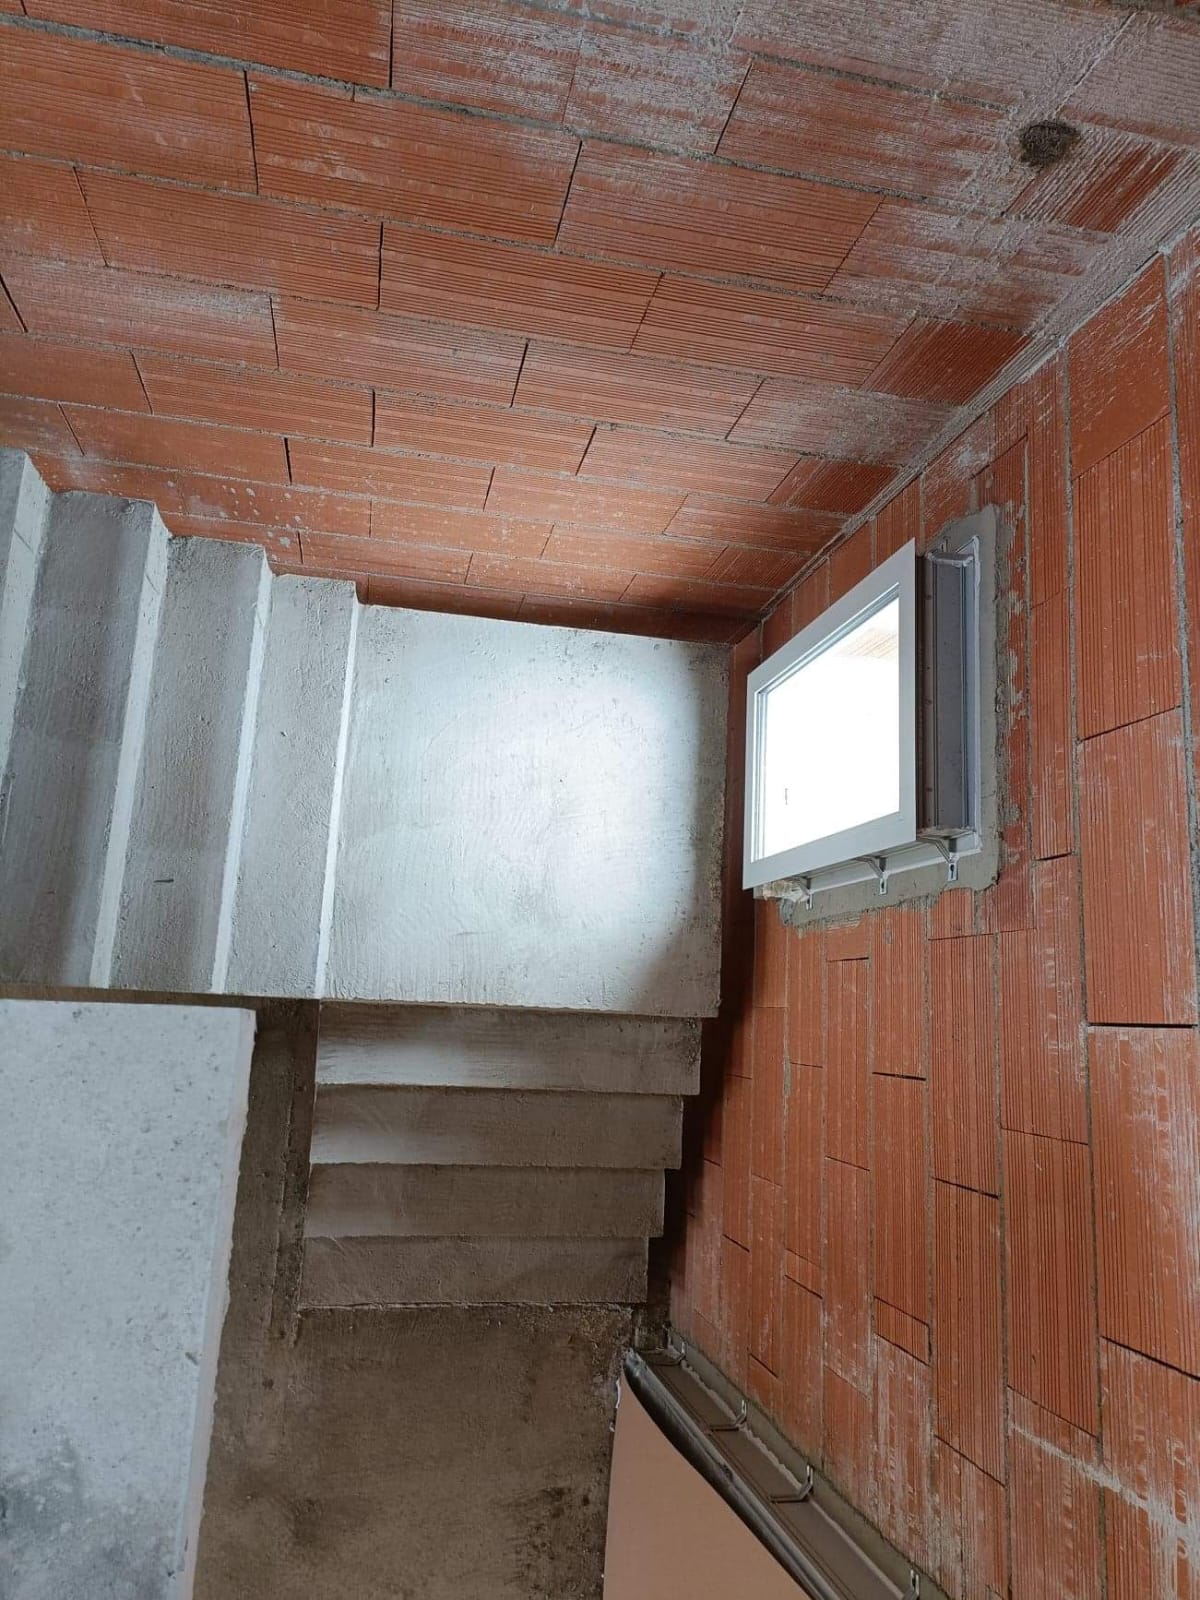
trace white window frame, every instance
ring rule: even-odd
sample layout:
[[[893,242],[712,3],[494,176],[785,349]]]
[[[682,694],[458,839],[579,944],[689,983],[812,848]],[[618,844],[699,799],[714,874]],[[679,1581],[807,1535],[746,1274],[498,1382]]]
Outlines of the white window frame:
[[[918,835],[917,755],[918,667],[917,642],[918,618],[916,545],[913,541],[894,554],[751,673],[748,679],[743,887],[752,888],[780,879],[804,875],[852,860],[867,860],[916,842]],[[761,827],[760,773],[764,742],[766,691],[827,649],[862,620],[898,598],[900,607],[899,665],[900,805],[896,811],[767,857],[757,853]]]

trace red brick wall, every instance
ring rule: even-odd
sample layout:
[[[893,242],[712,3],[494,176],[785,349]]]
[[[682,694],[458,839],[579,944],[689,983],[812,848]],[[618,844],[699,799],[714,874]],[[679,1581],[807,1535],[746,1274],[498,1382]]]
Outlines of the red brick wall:
[[[1012,392],[822,566],[735,652],[725,1010],[706,1038],[706,1091],[693,1109],[686,1228],[672,1267],[673,1318],[918,1565],[958,1596],[1140,1600],[1200,1595],[1200,1038],[1193,900],[1200,658],[1200,233],[1159,261],[1077,333],[1057,358]],[[988,891],[947,891],[931,906],[883,908],[853,924],[795,933],[738,887],[744,674],[907,538],[931,539],[945,519],[991,501],[1004,505],[1016,529],[1003,614],[1015,683],[1000,881]]]

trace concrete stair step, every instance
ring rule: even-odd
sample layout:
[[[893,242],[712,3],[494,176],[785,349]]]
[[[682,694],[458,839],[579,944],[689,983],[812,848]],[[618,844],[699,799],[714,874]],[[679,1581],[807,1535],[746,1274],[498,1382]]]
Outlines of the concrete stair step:
[[[316,1071],[319,1084],[381,1084],[687,1095],[698,1090],[700,1029],[695,1020],[449,1007],[327,1005],[322,1008]]]
[[[312,1168],[304,1229],[308,1238],[407,1237],[479,1238],[522,1237],[623,1238],[658,1235],[662,1231],[664,1179],[661,1171],[430,1166],[341,1165]]]
[[[231,939],[234,890],[239,874],[254,733],[263,663],[271,578],[262,549],[203,539],[170,540],[166,585],[111,963],[113,986],[200,993],[224,989]]]
[[[52,494],[26,455],[10,450],[0,450],[0,795],[3,788],[21,683],[22,666]]]
[[[246,802],[246,820],[232,910],[229,960],[224,986],[231,993],[271,996],[317,995],[324,980],[349,704],[360,610],[353,583],[281,575],[273,580]]]
[[[320,1085],[317,1091],[311,1153],[312,1165],[347,1163],[588,1168],[660,1169],[679,1165],[682,1105],[680,1098],[643,1095],[541,1093],[528,1091],[347,1085]]]
[[[76,986],[107,982],[107,956],[120,891],[121,871],[152,682],[166,570],[167,534],[153,506],[79,493],[42,498],[24,466],[13,491],[15,468],[6,457],[7,503],[15,520],[5,540],[3,623],[5,628],[1,741],[4,849],[0,856],[0,906],[20,907],[20,915],[0,918],[0,976],[16,981]]]
[[[487,1304],[636,1304],[645,1299],[647,1250],[646,1240],[533,1239],[356,1238],[347,1240],[313,1239],[306,1242],[300,1302],[310,1308],[367,1305]]]

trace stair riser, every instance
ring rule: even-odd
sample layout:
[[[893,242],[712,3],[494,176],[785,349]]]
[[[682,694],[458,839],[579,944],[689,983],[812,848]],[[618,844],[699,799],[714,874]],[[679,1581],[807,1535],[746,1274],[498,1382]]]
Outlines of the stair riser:
[[[502,1168],[333,1166],[315,1168],[311,1174],[305,1226],[307,1237],[526,1237],[628,1238],[657,1236],[662,1229],[664,1184],[661,1172],[562,1171]]]
[[[462,1008],[402,1007],[348,1007],[331,1004],[322,1008],[317,1065],[318,1082],[687,1095],[698,1090],[700,1029],[694,1020]]]
[[[679,1165],[682,1103],[673,1097],[532,1093],[501,1091],[324,1087],[318,1091],[312,1145],[313,1164],[356,1163],[573,1168],[617,1168],[650,1170]]]
[[[364,1305],[493,1304],[638,1304],[645,1299],[647,1250],[644,1241],[514,1240],[422,1240],[364,1239],[344,1241],[312,1240],[306,1245],[301,1302],[311,1308]]]

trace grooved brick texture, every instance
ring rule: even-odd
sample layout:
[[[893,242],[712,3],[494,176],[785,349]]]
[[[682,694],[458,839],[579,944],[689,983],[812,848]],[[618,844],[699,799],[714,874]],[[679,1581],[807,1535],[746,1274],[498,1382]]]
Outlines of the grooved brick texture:
[[[1162,419],[1118,448],[1081,476],[1076,485],[1079,592],[1079,736],[1085,739],[1179,705],[1182,693],[1175,600],[1174,535],[1171,435],[1169,421]]]
[[[863,960],[830,961],[827,970],[828,1038],[826,1074],[827,1092],[825,1154],[864,1168],[868,1165],[868,1100],[869,1088],[870,976],[869,963]]]
[[[840,1161],[827,1159],[825,1165],[826,1208],[824,1293],[826,1313],[825,1351],[827,1363],[845,1381],[867,1394],[870,1388],[870,1264],[864,1249],[870,1228],[869,1176],[864,1170]]]
[[[1096,1030],[1091,1037],[1091,1072],[1094,1094],[1100,1326],[1102,1334],[1200,1378],[1200,1046],[1194,1031],[1153,1029]]]
[[[995,941],[992,937],[977,936],[936,940],[930,945],[930,1084],[932,1107],[932,1165],[935,1176],[961,1185],[993,1193],[997,1191],[995,1044],[996,1029],[993,971]]]
[[[327,12],[320,0],[257,0],[251,8],[230,0],[207,0],[202,8],[175,0],[32,0],[24,7],[29,15],[286,68],[300,72],[386,87],[389,77],[388,43],[391,19],[389,0],[338,0],[336,29],[327,27]]]
[[[237,71],[85,39],[6,29],[0,60],[0,143],[5,149],[241,190],[255,189],[255,167],[244,79]]]
[[[940,1437],[996,1479],[1004,1480],[1002,1277],[999,1203],[992,1197],[939,1181],[934,1187],[934,1316],[933,1321],[935,1426]]]
[[[83,260],[102,266],[103,259],[74,169],[32,159],[0,159],[0,252]]]
[[[875,1450],[873,1472],[877,1492],[876,1509],[878,1523],[885,1535],[927,1567],[930,1503],[932,1497],[930,1401],[930,1371],[925,1363],[893,1344],[878,1340],[875,1344],[875,1389],[874,1398]]]
[[[1089,1153],[1086,1145],[1019,1132],[1007,1132],[1004,1139],[1008,1308],[1009,1383],[1020,1393],[1080,1428],[1093,1433],[1098,1429],[1092,1191]]]
[[[1000,1600],[1007,1592],[1006,1508],[1004,1486],[940,1440],[934,1446],[934,1492],[936,1519],[932,1548],[933,1572],[950,1595],[980,1596],[987,1600]]]
[[[1004,1127],[1086,1143],[1088,1136],[1087,1091],[1084,1059],[1082,978],[1078,865],[1072,856],[1036,862],[1032,871],[1034,927],[999,934],[1001,1117]]]
[[[353,97],[344,91],[252,75],[249,90],[260,191],[288,200],[511,239],[548,244],[553,238],[579,147],[575,138],[564,133],[538,131],[404,102]]]
[[[513,467],[540,467],[548,472],[573,472],[579,466],[592,430],[581,422],[504,410],[496,406],[470,405],[414,395],[377,394],[374,404],[374,442],[383,450],[417,450],[424,454],[500,462]]]
[[[927,1089],[922,1080],[876,1076],[872,1078],[874,1134],[872,1165],[874,1181],[874,1290],[881,1299],[920,1322],[928,1321],[927,1170]]]
[[[1174,710],[1087,740],[1080,752],[1081,861],[1088,1020],[1095,1024],[1190,1024],[1196,1021],[1196,978],[1191,873],[1180,868],[1188,859],[1186,772],[1183,720]]]
[[[256,197],[218,195],[100,174],[85,174],[79,180],[106,260],[109,265],[360,305],[374,307],[378,299],[379,229],[367,219],[309,214]]]
[[[512,417],[463,432],[412,416],[385,449],[567,475],[594,475],[622,489],[683,490],[675,543],[638,562],[564,540],[533,569],[472,548],[496,589],[470,584],[479,608],[516,617],[729,641],[798,579],[808,599],[784,598],[771,637],[815,614],[803,564],[892,483],[910,490],[874,523],[875,559],[995,487],[976,476],[1025,437],[1030,601],[1039,607],[1067,588],[1065,452],[1068,387],[1073,476],[1081,480],[1178,406],[1182,479],[1190,484],[1187,380],[1168,382],[1168,322],[1179,352],[1192,336],[1184,298],[1167,308],[1191,244],[1141,270],[1139,281],[993,408],[990,444],[975,424],[920,481],[913,459],[970,418],[970,407],[1016,363],[1036,364],[1084,306],[1109,299],[1119,277],[1194,219],[1200,199],[1191,39],[1162,16],[1119,24],[1110,8],[1006,0],[992,37],[950,0],[902,6],[864,31],[851,4],[690,8],[531,6],[499,0],[296,1],[0,0],[0,329],[260,369],[398,395],[512,409]],[[255,378],[240,399],[219,383],[173,392],[180,420],[337,444],[381,445],[360,418]],[[1051,613],[1020,620],[1047,671],[1030,683],[1034,738],[1061,761],[1021,840],[1043,858],[1074,847],[1051,820],[1064,795],[1061,755],[1072,734],[1053,714],[1065,664]],[[1016,159],[1014,127],[1069,102],[1085,133],[1070,162],[1034,175]],[[69,434],[29,407],[49,384],[20,370],[6,443],[41,441],[51,471],[78,459]],[[1161,564],[1153,561],[1127,621],[1154,700]],[[981,903],[980,932],[1019,925],[1028,897],[1020,884]],[[376,603],[439,598],[374,576]],[[620,529],[643,542],[663,530],[637,524],[636,496]],[[702,575],[690,538],[720,544]],[[1118,61],[1140,104],[1111,87]]]
[[[1200,1066],[1193,894],[1197,753],[1189,729],[1200,662],[1200,235],[1192,235],[1112,302],[807,575],[763,623],[764,649],[776,649],[907,538],[933,536],[947,519],[993,500],[1007,509],[1014,537],[999,571],[1001,635],[1014,705],[1003,722],[1002,861],[996,885],[786,931],[782,1002],[776,924],[758,902],[751,964],[756,1007],[785,1005],[784,1354],[756,1377],[800,1448],[819,1448],[827,1472],[883,1535],[957,1599],[1197,1600],[1200,1556]],[[880,368],[902,394],[940,340],[916,328]],[[749,1184],[752,1152],[724,1139],[725,1194]],[[791,500],[825,469],[801,460],[772,499]],[[671,528],[704,538],[727,527],[683,510]],[[726,1001],[730,1036],[750,1014],[735,989]],[[727,1076],[724,1127],[749,1083]],[[727,904],[738,908],[740,858],[731,852]],[[771,1125],[759,1083],[759,1127]],[[739,786],[740,737],[730,747]],[[802,1327],[803,1350],[785,1348]]]
[[[877,207],[876,197],[847,190],[835,191],[797,179],[743,168],[707,166],[660,153],[586,141],[571,186],[559,237],[569,248],[682,271],[717,272],[793,289],[823,289]]]
[[[1035,1440],[1015,1431],[1012,1440],[1012,1600],[1033,1600],[1051,1594],[1064,1600],[1089,1600],[1102,1593],[1103,1562],[1100,1527],[1100,1491],[1093,1475]]]
[[[1002,859],[997,884],[786,931],[786,1191],[782,1264],[786,1328],[803,1328],[804,1349],[785,1353],[771,1393],[790,1438],[820,1455],[831,1478],[889,1541],[957,1599],[1200,1600],[1200,1045],[1193,900],[1197,755],[1190,728],[1200,676],[1200,235],[1192,234],[1109,305],[810,572],[762,624],[764,648],[776,650],[892,550],[991,500],[1005,507],[1014,535],[998,574],[1002,641],[1013,706],[1003,726]],[[778,1006],[778,934],[759,903],[750,995]],[[900,394],[941,338],[915,324],[881,369]],[[800,460],[772,499],[789,502],[822,469]],[[751,1162],[725,1141],[725,1192],[739,1192],[730,1163]],[[739,858],[731,857],[730,906],[738,907]]]

